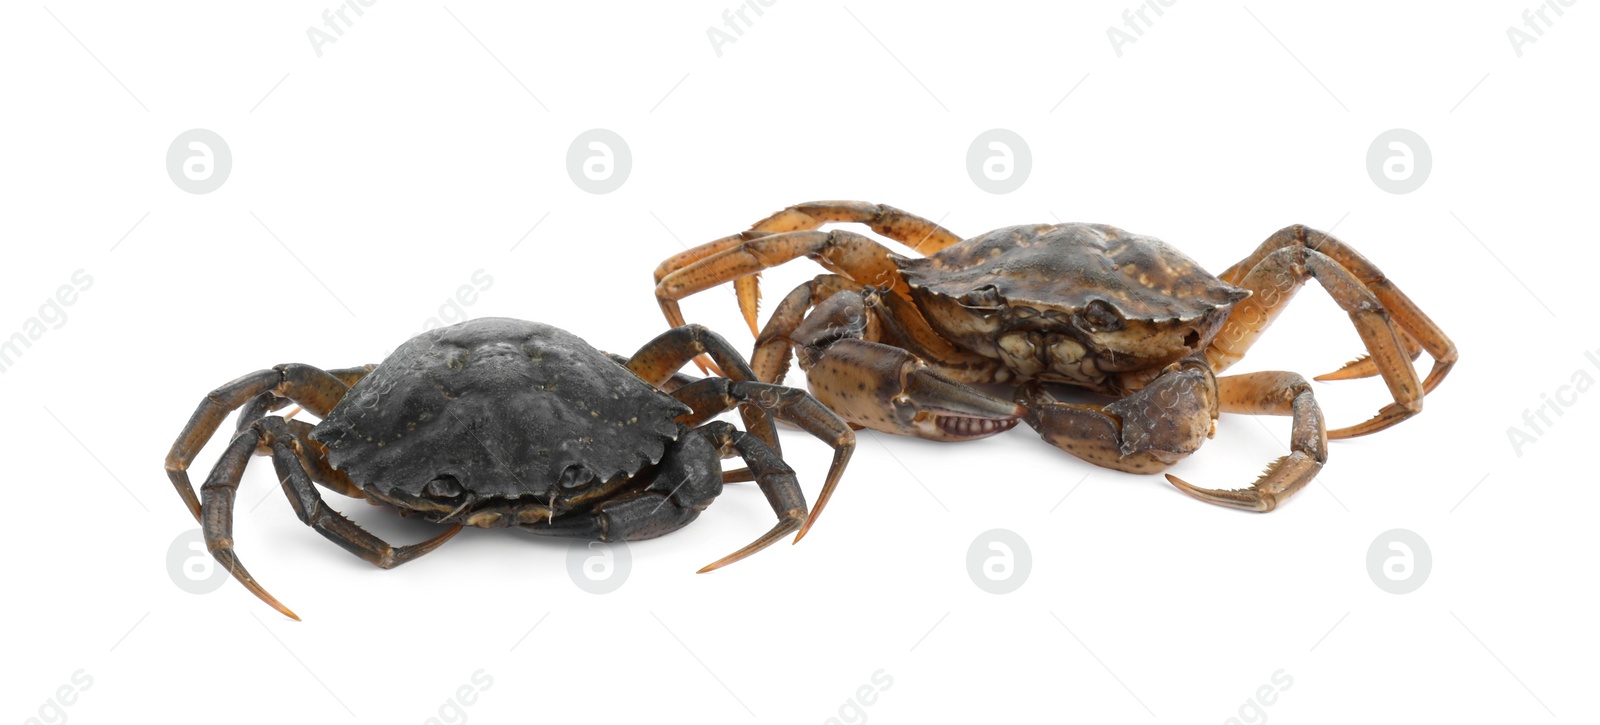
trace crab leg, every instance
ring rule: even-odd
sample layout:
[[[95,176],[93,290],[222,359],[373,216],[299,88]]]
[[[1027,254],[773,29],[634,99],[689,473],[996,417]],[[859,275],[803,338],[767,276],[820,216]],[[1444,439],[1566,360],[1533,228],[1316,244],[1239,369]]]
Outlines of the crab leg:
[[[197,520],[201,517],[201,503],[196,497],[187,472],[194,459],[230,412],[248,403],[252,422],[276,404],[261,398],[266,395],[288,398],[318,417],[327,414],[348,390],[349,384],[332,374],[307,365],[286,364],[248,374],[214,390],[201,402],[169,451],[165,465],[170,480]],[[353,376],[356,368],[339,371]]]
[[[236,432],[243,430],[256,420],[291,404],[291,400],[268,391],[251,400],[240,409],[236,421]],[[328,370],[327,373],[338,379],[348,387],[353,386],[373,370],[376,366],[371,364],[358,367]],[[267,451],[257,451],[262,454]]]
[[[826,274],[817,276],[809,282],[799,285],[781,300],[774,309],[767,323],[758,336],[754,350],[750,356],[751,367],[758,379],[771,383],[781,383],[787,375],[793,343],[792,334],[804,320],[808,312],[817,304],[842,291],[861,292],[862,286],[841,275]],[[879,319],[875,315],[864,318],[867,324],[875,323]],[[868,334],[875,339],[877,334]]]
[[[1316,376],[1313,380],[1322,381],[1331,381],[1366,378],[1381,374],[1380,370],[1369,355],[1363,353],[1334,371]],[[1419,358],[1424,350],[1418,342],[1405,329],[1397,328],[1396,333],[1410,360],[1414,362]],[[1425,380],[1424,385],[1424,393],[1432,393]]]
[[[1290,454],[1273,461],[1251,488],[1236,490],[1216,490],[1197,487],[1171,474],[1165,476],[1177,488],[1198,499],[1220,505],[1263,512],[1270,511],[1313,479],[1327,460],[1327,437],[1321,412],[1309,383],[1296,373],[1267,371],[1219,378],[1217,382],[1221,412],[1243,414],[1291,416]]]
[[[328,459],[328,449],[322,444],[309,437],[315,425],[305,421],[294,419],[284,419],[283,423],[288,429],[292,445],[311,480],[347,497],[362,499],[367,498],[366,492],[352,482],[344,471],[333,468]]]
[[[757,438],[735,428],[730,424],[714,422],[696,430],[713,442],[724,458],[736,454],[745,461],[779,520],[768,532],[744,547],[700,569],[699,573],[709,572],[740,560],[775,543],[790,533],[802,528],[807,518],[806,504],[794,472],[781,458],[777,452]]]
[[[790,206],[752,225],[753,230],[774,232],[817,229],[827,223],[858,223],[867,225],[875,232],[901,243],[924,255],[932,254],[961,241],[961,237],[925,218],[888,205],[857,201],[815,201]]]
[[[688,427],[698,426],[709,419],[738,405],[754,404],[805,430],[831,446],[835,453],[824,485],[804,525],[796,535],[796,543],[805,536],[831,497],[845,468],[855,449],[855,433],[841,418],[804,391],[779,385],[757,382],[733,381],[723,378],[711,377],[692,382],[675,392],[674,396],[694,409],[692,413],[679,417],[677,422]]]
[[[753,230],[738,233],[717,239],[677,254],[662,262],[654,272],[654,280],[658,286],[665,277],[677,270],[719,253],[770,234],[770,232]],[[670,326],[677,327],[686,324],[678,299],[668,299],[658,296],[658,303]],[[746,293],[742,285],[736,285],[736,291],[741,297]],[[759,297],[758,290],[749,293]]]
[[[692,324],[673,328],[644,344],[626,363],[627,368],[650,384],[660,387],[670,381],[679,368],[698,355],[707,354],[712,358],[729,379],[754,382],[757,378],[740,354],[721,336],[700,325]],[[775,450],[781,450],[771,415],[760,406],[744,405],[739,408],[747,429],[759,437]]]
[[[933,329],[913,302],[894,294],[884,294],[838,275],[821,275],[796,287],[777,306],[759,336],[751,360],[752,369],[762,381],[780,383],[787,373],[791,349],[802,352],[844,337],[855,337],[903,349],[920,358],[938,360],[944,373],[969,382],[992,382],[994,361],[957,348]],[[810,326],[801,334],[800,329],[814,307],[824,322]]]
[[[201,489],[202,513],[200,518],[204,537],[212,556],[251,592],[284,615],[296,620],[300,618],[266,591],[249,573],[236,555],[232,536],[233,506],[237,489],[250,456],[260,444],[270,445],[274,465],[285,492],[301,521],[347,550],[382,568],[390,568],[432,551],[457,533],[461,528],[458,524],[432,539],[411,546],[393,547],[360,527],[326,505],[303,466],[300,454],[290,445],[293,435],[282,418],[273,417],[260,419],[236,435]]]
[[[260,422],[259,427],[266,431],[270,439],[274,466],[285,493],[301,521],[348,551],[381,568],[390,569],[432,551],[459,532],[462,527],[458,523],[434,538],[415,544],[396,547],[375,536],[327,505],[302,463],[302,457],[297,450],[304,442],[296,437],[281,418],[268,418]]]
[[[1220,276],[1224,281],[1237,284],[1275,253],[1286,248],[1305,248],[1325,255],[1350,274],[1375,297],[1391,319],[1402,345],[1414,361],[1420,348],[1426,350],[1435,361],[1422,385],[1423,394],[1432,392],[1445,377],[1458,359],[1457,349],[1447,335],[1374,264],[1346,243],[1327,233],[1301,225],[1292,225],[1273,234],[1248,257],[1229,268]],[[1336,380],[1366,377],[1384,373],[1385,361],[1371,355],[1355,360],[1334,372],[1319,376],[1316,380]],[[1362,425],[1330,432],[1330,436],[1342,438],[1374,432],[1403,419],[1397,412],[1389,416],[1381,415]]]
[[[1269,252],[1237,282],[1254,293],[1238,303],[1205,352],[1215,369],[1222,370],[1241,358],[1267,328],[1307,279],[1316,278],[1338,305],[1348,313],[1371,358],[1386,383],[1394,402],[1364,423],[1328,432],[1330,438],[1348,438],[1382,430],[1419,413],[1427,387],[1420,381],[1386,309],[1373,292],[1345,267],[1321,252],[1306,246],[1283,246]],[[1455,349],[1451,346],[1445,362],[1436,361],[1435,372],[1440,378],[1453,362]],[[1438,341],[1425,336],[1417,341],[1427,348]]]
[[[231,442],[201,488],[201,503],[199,519],[206,544],[214,559],[226,568],[233,577],[259,598],[287,617],[299,621],[299,617],[263,589],[241,564],[234,552],[232,534],[233,506],[238,486],[250,457],[262,439],[262,432],[253,426],[238,434]]]
[[[932,254],[960,241],[960,237],[932,221],[890,206],[856,201],[818,201],[790,206],[752,225],[751,231],[713,241],[669,258],[655,270],[655,280],[659,284],[663,278],[679,269],[767,233],[815,230],[829,222],[864,223],[876,232],[905,245],[924,255]],[[759,301],[758,277],[752,275],[734,280],[741,310],[754,335]],[[685,324],[676,299],[660,298],[661,308],[672,326]]]
[[[807,230],[767,234],[717,252],[670,273],[661,279],[656,288],[657,299],[676,301],[693,294],[805,256],[815,260],[831,271],[842,274],[862,284],[885,286],[904,292],[906,288],[887,248],[865,236],[842,230],[824,232]],[[751,322],[752,334],[758,333],[751,313],[746,320]]]
[[[832,231],[746,232],[756,237],[711,254],[667,274],[657,282],[656,297],[671,324],[683,324],[678,300],[729,281],[735,281],[746,320],[753,334],[758,334],[756,319],[757,293],[754,280],[759,272],[803,256],[810,257],[826,268],[858,283],[887,286],[902,296],[909,292],[900,277],[891,251],[867,237],[842,230]],[[705,372],[711,369],[701,356],[695,363]]]
[[[648,382],[660,386],[675,379],[675,371],[697,354],[707,353],[723,368],[733,373],[729,378],[709,378],[686,384],[674,394],[696,411],[679,421],[687,425],[696,425],[735,406],[739,407],[749,430],[775,451],[780,451],[772,419],[774,415],[798,426],[830,444],[835,452],[816,510],[807,520],[800,536],[810,529],[822,507],[831,496],[854,449],[854,432],[834,413],[803,391],[760,382],[744,361],[723,338],[698,325],[686,325],[666,332],[645,344],[625,365]]]

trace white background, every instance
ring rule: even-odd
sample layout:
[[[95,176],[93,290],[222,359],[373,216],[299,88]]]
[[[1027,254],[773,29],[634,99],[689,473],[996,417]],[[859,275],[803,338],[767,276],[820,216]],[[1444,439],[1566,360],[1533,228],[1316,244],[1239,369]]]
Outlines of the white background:
[[[1107,35],[1129,3],[1001,4],[944,13],[917,3],[775,4],[718,53],[707,36],[733,0],[669,4],[372,5],[318,56],[307,37],[326,5],[9,5],[0,24],[7,258],[0,275],[0,336],[22,331],[79,268],[94,282],[0,378],[6,460],[4,718],[58,718],[57,688],[78,689],[61,711],[73,722],[381,722],[555,720],[766,722],[1086,721],[1091,722],[1593,722],[1596,493],[1592,451],[1600,393],[1560,387],[1600,372],[1582,353],[1600,348],[1593,320],[1594,82],[1594,10],[1577,3],[1516,54],[1505,29],[1524,28],[1523,3],[1204,4],[1178,1],[1117,56]],[[803,200],[874,200],[922,213],[965,235],[1029,221],[1099,221],[1164,238],[1218,272],[1289,222],[1329,228],[1383,267],[1460,345],[1461,362],[1417,418],[1371,438],[1334,443],[1323,476],[1276,512],[1258,516],[1196,503],[1159,478],[1101,470],[1041,443],[1029,429],[959,446],[865,434],[840,492],[811,536],[709,575],[692,572],[768,528],[772,514],[754,487],[732,487],[690,528],[632,547],[632,576],[611,595],[586,594],[567,575],[567,545],[503,530],[469,530],[435,553],[391,572],[371,567],[301,525],[257,458],[241,486],[236,536],[242,561],[305,621],[287,621],[232,582],[199,597],[174,586],[166,550],[194,524],[160,470],[168,445],[206,391],[245,372],[291,361],[334,367],[373,362],[428,323],[479,268],[494,280],[465,313],[541,319],[626,353],[662,330],[648,274],[661,259]],[[1325,373],[1359,352],[1345,315],[1311,284],[1239,368]],[[1223,416],[1217,437],[1174,471],[1199,485],[1243,487],[1281,450],[1288,420]],[[1013,129],[1031,146],[1033,173],[1016,193],[986,194],[965,173],[967,146],[989,128]],[[218,132],[234,157],[230,178],[211,194],[186,194],[165,173],[167,145],[191,127]],[[1417,131],[1431,148],[1432,174],[1416,193],[1390,195],[1367,176],[1367,146],[1391,127]],[[627,139],[634,169],[618,192],[592,196],[567,177],[568,143],[597,126]],[[1029,579],[1009,596],[980,592],[966,571],[968,545],[994,527],[1017,532],[1033,555]],[[1384,593],[1367,573],[1367,547],[1393,527],[1416,531],[1432,549],[1431,577],[1413,594]],[[1355,423],[1384,403],[1379,381],[1316,384],[1331,425]],[[419,542],[435,530],[329,492],[328,501],[395,543]],[[747,349],[751,341],[726,290],[689,299],[685,311]],[[821,444],[788,431],[785,451],[814,497],[828,456]],[[804,259],[765,276],[769,302],[819,269]],[[1535,434],[1522,415],[1558,395],[1572,404]],[[446,704],[479,670],[493,681],[466,706]],[[866,706],[845,704],[880,671],[893,682]],[[1246,705],[1276,674],[1293,680],[1266,705]],[[214,443],[196,462],[199,480],[221,449]],[[1513,426],[1535,440],[1517,450],[1507,438]]]

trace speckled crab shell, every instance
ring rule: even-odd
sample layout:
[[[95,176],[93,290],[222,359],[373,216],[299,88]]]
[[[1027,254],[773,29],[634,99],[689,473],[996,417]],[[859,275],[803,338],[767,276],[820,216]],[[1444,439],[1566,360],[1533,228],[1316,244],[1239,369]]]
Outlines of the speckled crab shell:
[[[1249,293],[1217,279],[1180,251],[1156,238],[1130,233],[1115,227],[1095,224],[1020,225],[998,229],[928,257],[895,259],[913,292],[929,292],[948,299],[967,298],[969,306],[982,306],[983,296],[1011,305],[1071,314],[1085,310],[1097,300],[1111,304],[1126,319],[1134,321],[1190,321],[1231,306]]]

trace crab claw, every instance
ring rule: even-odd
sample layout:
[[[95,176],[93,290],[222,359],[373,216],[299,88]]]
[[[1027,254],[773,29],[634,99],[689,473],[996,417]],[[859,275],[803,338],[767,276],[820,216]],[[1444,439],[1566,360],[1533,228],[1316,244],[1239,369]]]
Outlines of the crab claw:
[[[858,339],[845,339],[834,342],[807,369],[808,384],[816,398],[851,423],[883,432],[944,441],[965,441],[986,437],[1014,428],[1028,411],[1016,402],[997,398],[943,375],[902,349]]]
[[[906,377],[903,396],[910,407],[920,411],[913,423],[928,432],[937,431],[937,435],[918,434],[923,437],[951,440],[971,440],[990,436],[1013,428],[1028,413],[1024,407],[1012,401],[995,398],[924,367],[916,367]]]
[[[1197,499],[1222,506],[1261,512],[1272,511],[1279,502],[1296,492],[1314,478],[1321,468],[1321,463],[1303,451],[1296,451],[1269,464],[1261,477],[1250,488],[1233,490],[1209,489],[1195,486],[1171,474],[1166,474],[1167,480],[1180,490]]]

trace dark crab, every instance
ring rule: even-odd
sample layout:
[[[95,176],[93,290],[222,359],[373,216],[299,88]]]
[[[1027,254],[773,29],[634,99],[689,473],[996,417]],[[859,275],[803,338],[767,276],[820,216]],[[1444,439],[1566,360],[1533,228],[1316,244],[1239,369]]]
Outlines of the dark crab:
[[[1129,472],[1159,472],[1180,461],[1214,433],[1218,412],[1292,416],[1289,455],[1277,459],[1248,490],[1216,490],[1197,487],[1168,474],[1167,479],[1189,495],[1217,504],[1266,512],[1311,480],[1327,459],[1326,441],[1378,432],[1420,412],[1424,397],[1442,381],[1458,357],[1446,335],[1371,262],[1332,235],[1295,224],[1272,235],[1249,256],[1216,277],[1161,240],[1095,224],[1038,224],[1004,228],[965,240],[931,221],[888,206],[857,202],[816,202],[789,207],[736,234],[676,255],[656,269],[656,294],[670,323],[684,324],[678,301],[731,280],[757,343],[750,363],[759,380],[780,382],[794,352],[816,397],[856,426],[938,440],[963,441],[994,435],[1025,420],[1049,442],[1094,464]],[[1369,353],[1317,381],[1382,376],[1394,400],[1368,421],[1328,432],[1310,384],[1292,371],[1215,376],[1243,356],[1307,279],[1314,277],[1348,314]],[[797,287],[778,304],[764,330],[756,331],[757,273],[805,255],[831,271]],[[820,231],[829,222],[858,222],[927,256],[903,258],[865,236],[842,230]],[[1116,397],[1110,404],[1069,404],[1052,398],[1044,383],[1061,383]],[[1002,400],[970,386],[987,383],[1016,385],[1014,400]],[[1424,381],[1411,364],[1425,349],[1435,362]]]
[[[705,572],[737,561],[814,522],[792,469],[781,459],[772,415],[826,440],[836,451],[821,496],[833,490],[854,448],[854,433],[841,419],[805,392],[757,381],[745,361],[720,337],[695,324],[665,332],[628,359],[604,354],[568,332],[539,323],[497,318],[471,321],[423,333],[402,345],[380,365],[326,371],[300,364],[281,365],[244,376],[213,391],[199,406],[171,449],[165,465],[172,482],[202,527],[209,551],[249,590],[290,618],[299,618],[258,585],[235,556],[231,530],[236,489],[252,453],[269,454],[293,508],[304,523],[356,555],[387,569],[432,551],[465,527],[518,527],[536,534],[615,541],[653,538],[687,525],[721,492],[723,482],[756,480],[780,521],[753,543],[701,569]],[[450,527],[432,540],[393,547],[329,507],[313,484]],[[186,470],[231,410],[241,408],[236,433],[196,497]],[[691,380],[674,374],[685,362],[705,353],[729,376]],[[322,419],[318,424],[270,414],[292,402]],[[737,406],[750,433],[712,418]],[[719,460],[738,455],[749,468],[723,474]]]

